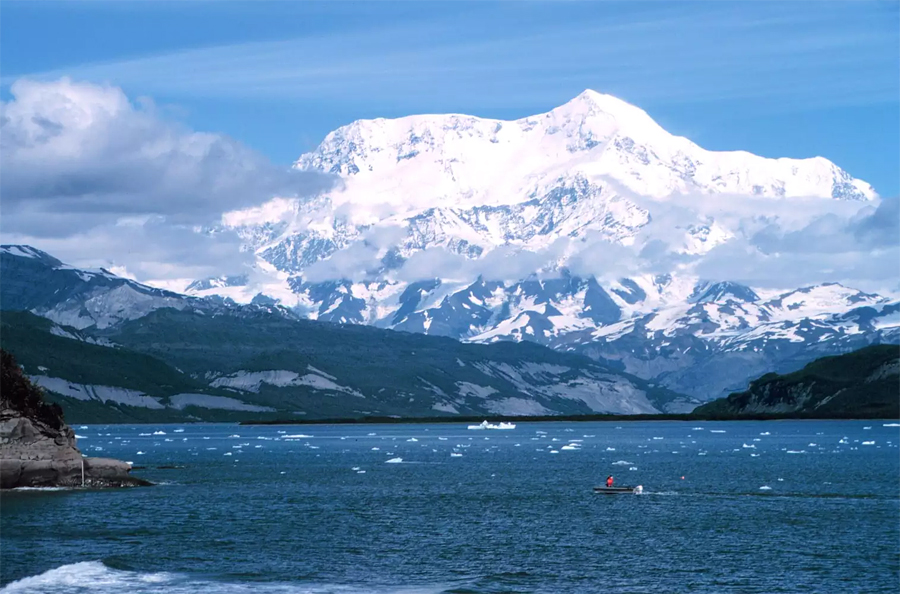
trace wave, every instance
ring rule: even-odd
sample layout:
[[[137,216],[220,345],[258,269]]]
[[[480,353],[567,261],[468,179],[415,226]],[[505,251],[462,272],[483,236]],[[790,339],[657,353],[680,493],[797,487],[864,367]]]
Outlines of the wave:
[[[247,594],[251,593],[270,594],[437,594],[448,591],[443,586],[421,587],[404,587],[320,584],[298,584],[283,582],[259,583],[219,581],[195,578],[184,574],[164,572],[142,572],[113,569],[98,561],[90,561],[64,565],[35,576],[27,577],[11,583],[0,590],[4,594],[43,594],[50,592],[57,594],[113,593],[146,594],[164,592],[170,594]]]

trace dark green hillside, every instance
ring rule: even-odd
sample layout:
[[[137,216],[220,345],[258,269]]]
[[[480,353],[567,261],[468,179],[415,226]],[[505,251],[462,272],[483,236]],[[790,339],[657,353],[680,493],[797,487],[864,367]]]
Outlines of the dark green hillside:
[[[774,413],[789,413],[793,416],[882,418],[900,418],[900,345],[874,345],[843,355],[820,358],[797,372],[781,375],[769,373],[752,382],[747,390],[703,405],[695,409],[694,414],[699,416],[720,417]]]
[[[28,373],[48,389],[48,398],[62,404],[73,422],[114,422],[196,420],[238,421],[289,418],[429,417],[451,415],[523,414],[576,415],[596,413],[598,406],[622,407],[613,411],[652,413],[643,397],[660,410],[676,401],[683,411],[690,403],[685,398],[582,356],[553,351],[537,344],[504,342],[488,345],[466,344],[450,339],[358,326],[346,326],[290,319],[261,310],[211,315],[207,312],[160,309],[146,316],[99,331],[66,328],[26,312],[2,312],[3,345],[17,355]],[[629,409],[628,398],[645,403]],[[193,403],[182,411],[175,407],[189,401]]]
[[[150,354],[189,373],[252,371],[278,369],[305,372],[308,365],[340,378],[343,383],[366,394],[382,394],[381,401],[391,409],[390,414],[410,414],[408,399],[421,393],[422,379],[449,394],[457,392],[456,383],[462,381],[491,386],[501,394],[510,390],[505,379],[488,377],[478,369],[486,361],[496,364],[520,365],[524,362],[558,365],[570,369],[560,380],[575,379],[586,371],[613,374],[634,384],[646,392],[650,401],[660,407],[680,396],[669,390],[650,386],[647,382],[580,355],[555,351],[533,343],[498,342],[488,345],[461,343],[453,339],[379,329],[360,325],[339,325],[303,320],[292,320],[262,312],[245,315],[239,321],[230,316],[209,316],[171,309],[159,309],[138,320],[123,323],[105,333],[112,340],[133,350]],[[269,405],[278,405],[272,401],[264,401]]]
[[[4,311],[0,317],[0,335],[4,348],[14,353],[19,362],[29,375],[50,375],[81,384],[109,385],[137,390],[152,396],[166,396],[180,392],[189,392],[201,389],[203,385],[152,356],[127,350],[94,344],[50,333],[56,325],[51,321],[27,312]],[[62,327],[63,331],[78,335],[75,329]]]

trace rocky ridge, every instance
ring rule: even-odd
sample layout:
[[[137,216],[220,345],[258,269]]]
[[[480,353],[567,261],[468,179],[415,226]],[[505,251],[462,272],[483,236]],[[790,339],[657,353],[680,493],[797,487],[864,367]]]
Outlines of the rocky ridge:
[[[85,458],[77,447],[75,433],[63,420],[61,407],[44,403],[40,391],[24,375],[9,352],[2,351],[2,386],[0,390],[0,488],[5,489],[24,487],[116,487],[148,485],[146,481],[130,476],[131,467],[127,462],[106,458]]]

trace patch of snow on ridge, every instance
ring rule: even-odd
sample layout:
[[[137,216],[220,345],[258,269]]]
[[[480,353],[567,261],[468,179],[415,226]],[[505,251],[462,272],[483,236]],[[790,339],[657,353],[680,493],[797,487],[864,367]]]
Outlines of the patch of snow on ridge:
[[[469,397],[473,397],[483,399],[489,398],[493,394],[498,392],[495,388],[488,386],[483,386],[463,381],[458,381],[456,384],[460,396],[464,398]]]
[[[208,395],[183,393],[172,396],[169,400],[173,408],[181,410],[190,406],[194,406],[209,409],[217,409],[250,412],[273,412],[275,409],[263,406],[251,405],[234,398]]]
[[[298,385],[297,381],[300,376],[295,372],[283,370],[258,371],[260,372],[241,371],[231,374],[219,377],[213,380],[210,385],[214,387],[225,387],[254,392],[258,392],[262,383],[266,383],[278,387],[285,387],[294,385]]]
[[[348,387],[342,386],[324,377],[313,374],[307,374],[296,380],[296,385],[305,385],[320,390],[340,392],[362,398],[365,396],[358,391]]]
[[[165,408],[158,400],[139,391],[110,386],[80,384],[59,378],[44,376],[31,376],[32,381],[47,390],[64,396],[84,401],[96,400],[100,402],[105,402],[109,401],[130,406],[154,409],[161,409]]]
[[[485,407],[491,413],[502,415],[518,415],[522,416],[545,415],[553,414],[553,411],[547,409],[538,402],[532,399],[510,397],[486,402]]]
[[[0,252],[11,254],[11,255],[26,258],[35,259],[40,256],[34,252],[33,249],[28,246],[12,245],[7,246],[0,246]]]
[[[319,390],[340,392],[363,398],[361,393],[351,388],[337,384],[329,374],[318,375],[319,371],[301,376],[295,372],[284,370],[268,370],[255,372],[247,371],[240,371],[215,378],[209,385],[216,387],[224,387],[253,392],[259,392],[262,383],[278,387],[307,386]],[[309,365],[308,369],[315,369]]]

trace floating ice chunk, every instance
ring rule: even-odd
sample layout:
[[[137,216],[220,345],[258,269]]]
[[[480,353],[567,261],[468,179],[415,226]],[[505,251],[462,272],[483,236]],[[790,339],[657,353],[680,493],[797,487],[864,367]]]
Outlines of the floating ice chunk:
[[[886,423],[882,425],[884,426],[882,427],[900,427],[900,423]]]
[[[360,467],[352,467],[351,470],[356,471],[360,470]]]
[[[481,424],[475,425],[468,425],[468,430],[485,430],[489,429],[498,430],[510,430],[515,429],[516,425],[511,423],[502,422],[498,424],[494,424],[488,423],[485,419]]]
[[[786,454],[805,454],[808,453],[804,450],[796,451],[798,450],[787,450]]]
[[[208,451],[218,450],[217,449],[216,447],[212,447],[210,448],[206,448],[207,452]]]
[[[310,438],[314,437],[311,435],[301,434],[297,434],[295,435],[284,435],[283,437],[286,439],[297,439]],[[240,437],[238,436],[231,436],[234,437]]]
[[[742,448],[750,448],[755,449],[755,444],[749,444],[744,443],[743,445],[742,443]]]
[[[724,430],[710,430],[710,433],[726,433],[726,431]]]
[[[772,488],[770,486],[764,485],[760,487],[759,490],[772,490]]]
[[[638,467],[634,466],[632,466],[627,470],[632,471],[637,471],[638,469]]]
[[[76,439],[87,439],[87,437],[85,436],[77,435],[77,434],[75,435]]]
[[[750,456],[753,457],[758,457],[761,455],[756,453],[751,453]]]
[[[437,438],[441,441],[446,441],[449,439],[445,437],[439,437]]]
[[[79,426],[79,429],[88,429],[89,427],[85,425],[81,425],[83,426]]]
[[[359,470],[358,469],[357,474],[364,474],[367,472],[364,470]]]
[[[554,450],[550,450],[549,454],[558,454],[559,452],[560,451]]]
[[[153,435],[165,435],[167,434],[163,431],[157,431],[153,432]]]
[[[371,448],[371,451],[380,451],[380,448],[378,447],[375,447]]]
[[[232,456],[232,453],[231,452],[227,452],[222,455],[226,456]]]
[[[769,432],[762,432],[758,435],[764,436],[768,436],[772,434]]]
[[[875,445],[875,441],[864,441],[860,444],[863,445]]]
[[[138,450],[137,455],[144,455],[144,452],[143,451],[139,451]]]
[[[168,442],[173,442],[173,440],[169,438],[167,438],[163,441]]]
[[[153,435],[150,433],[139,433],[139,436],[148,436]]]
[[[177,433],[183,433],[185,430],[182,428],[178,428],[180,429],[176,429],[172,432]]]
[[[871,430],[872,427],[870,426],[865,426],[864,425],[863,430]]]
[[[561,447],[561,450],[565,450],[569,451],[578,450],[578,447],[570,444],[571,445],[566,445]]]
[[[702,427],[695,427],[691,429],[694,431],[701,431],[705,429]]]
[[[282,475],[286,474],[286,471],[281,471],[280,474]]]
[[[403,461],[404,460],[400,457],[395,457],[397,458],[393,458],[386,460],[386,463],[402,463]]]
[[[619,466],[631,466],[635,464],[632,462],[627,461],[623,460],[619,460],[619,461],[614,462],[610,465]]]
[[[651,439],[656,440],[662,440],[665,438],[661,437],[654,437]]]
[[[616,449],[611,447],[607,447],[605,451],[616,451]]]
[[[810,443],[809,442],[808,447],[817,447],[817,444],[815,443]]]
[[[233,434],[227,437],[231,438],[240,438],[241,436],[237,434]]]
[[[418,439],[417,439],[413,437],[405,441],[410,442],[418,442]]]
[[[462,453],[452,452],[451,452],[450,456],[453,457],[462,457],[463,455]]]
[[[374,432],[371,432],[366,435],[368,436],[375,436],[378,434]]]

